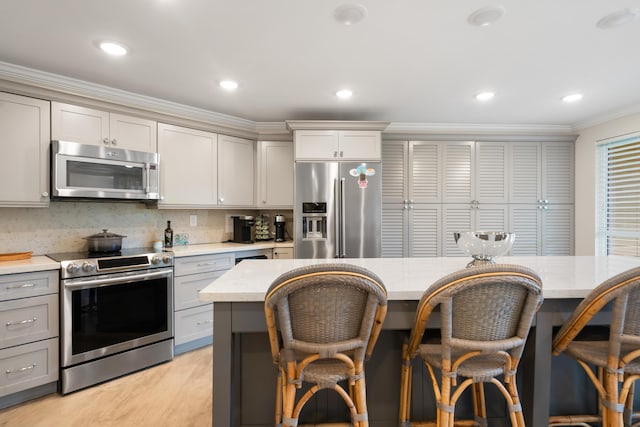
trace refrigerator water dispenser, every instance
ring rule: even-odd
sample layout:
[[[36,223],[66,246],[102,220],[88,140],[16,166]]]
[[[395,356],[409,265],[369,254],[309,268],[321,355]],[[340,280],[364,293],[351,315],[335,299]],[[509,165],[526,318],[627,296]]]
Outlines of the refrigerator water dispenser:
[[[302,202],[302,229],[303,239],[313,240],[326,239],[327,235],[327,204],[323,202],[319,203],[315,202]]]

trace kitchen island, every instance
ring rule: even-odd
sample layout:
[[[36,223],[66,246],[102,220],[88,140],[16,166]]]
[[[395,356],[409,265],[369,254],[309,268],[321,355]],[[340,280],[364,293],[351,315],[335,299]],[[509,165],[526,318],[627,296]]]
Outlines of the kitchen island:
[[[272,364],[266,332],[263,305],[266,290],[277,276],[296,267],[328,262],[352,263],[369,269],[380,276],[388,290],[389,309],[383,327],[383,333],[371,359],[366,366],[370,426],[396,425],[398,410],[401,342],[412,326],[418,301],[427,287],[440,277],[465,267],[469,259],[457,257],[439,258],[402,258],[315,260],[306,259],[245,261],[236,266],[200,292],[200,300],[214,302],[214,337],[213,426],[273,425],[273,399],[276,369]],[[525,265],[541,275],[545,302],[536,317],[536,328],[531,332],[520,371],[524,374],[519,382],[527,426],[546,426],[550,410],[551,345],[554,326],[560,325],[581,299],[592,289],[604,280],[630,268],[640,266],[640,257],[608,257],[549,256],[545,257],[499,257],[496,262]],[[434,411],[426,405],[423,409],[419,403],[429,399],[430,387],[424,387],[424,396],[414,388],[413,412],[420,418],[430,418]],[[328,395],[326,401],[318,403],[317,412],[335,404]]]

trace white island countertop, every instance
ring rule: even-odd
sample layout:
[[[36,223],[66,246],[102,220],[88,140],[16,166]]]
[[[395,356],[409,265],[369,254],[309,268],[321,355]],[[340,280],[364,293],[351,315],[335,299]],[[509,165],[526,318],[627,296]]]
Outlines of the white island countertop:
[[[210,302],[250,302],[263,301],[266,291],[273,280],[283,273],[295,268],[312,264],[331,262],[350,263],[364,267],[379,275],[387,288],[389,300],[419,300],[426,288],[435,281],[445,275],[464,268],[471,259],[464,257],[436,257],[432,258],[370,258],[326,260],[322,259],[247,260],[237,265],[210,284],[199,293],[200,300]],[[583,298],[592,289],[606,279],[631,268],[640,266],[640,257],[606,256],[532,256],[528,257],[497,257],[497,263],[519,264],[529,267],[539,274],[543,283],[543,294],[546,299]]]

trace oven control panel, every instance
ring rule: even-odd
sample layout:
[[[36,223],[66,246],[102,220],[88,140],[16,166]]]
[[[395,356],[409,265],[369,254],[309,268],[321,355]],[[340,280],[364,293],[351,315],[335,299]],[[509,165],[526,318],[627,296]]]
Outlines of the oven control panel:
[[[172,267],[174,263],[174,257],[172,252],[164,252],[162,253],[152,253],[129,256],[108,256],[95,258],[68,260],[60,261],[62,279],[84,277],[111,273],[116,272],[132,271],[168,267]]]

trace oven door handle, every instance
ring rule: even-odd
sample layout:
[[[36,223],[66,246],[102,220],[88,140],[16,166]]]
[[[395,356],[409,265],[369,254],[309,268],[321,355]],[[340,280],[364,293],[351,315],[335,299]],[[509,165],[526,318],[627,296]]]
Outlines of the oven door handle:
[[[95,277],[91,279],[72,279],[65,282],[64,287],[71,290],[81,288],[96,287],[100,287],[143,280],[149,280],[154,278],[163,277],[171,274],[172,269],[165,269],[158,271],[141,273],[139,274],[120,274],[114,277],[101,277],[98,279]]]

